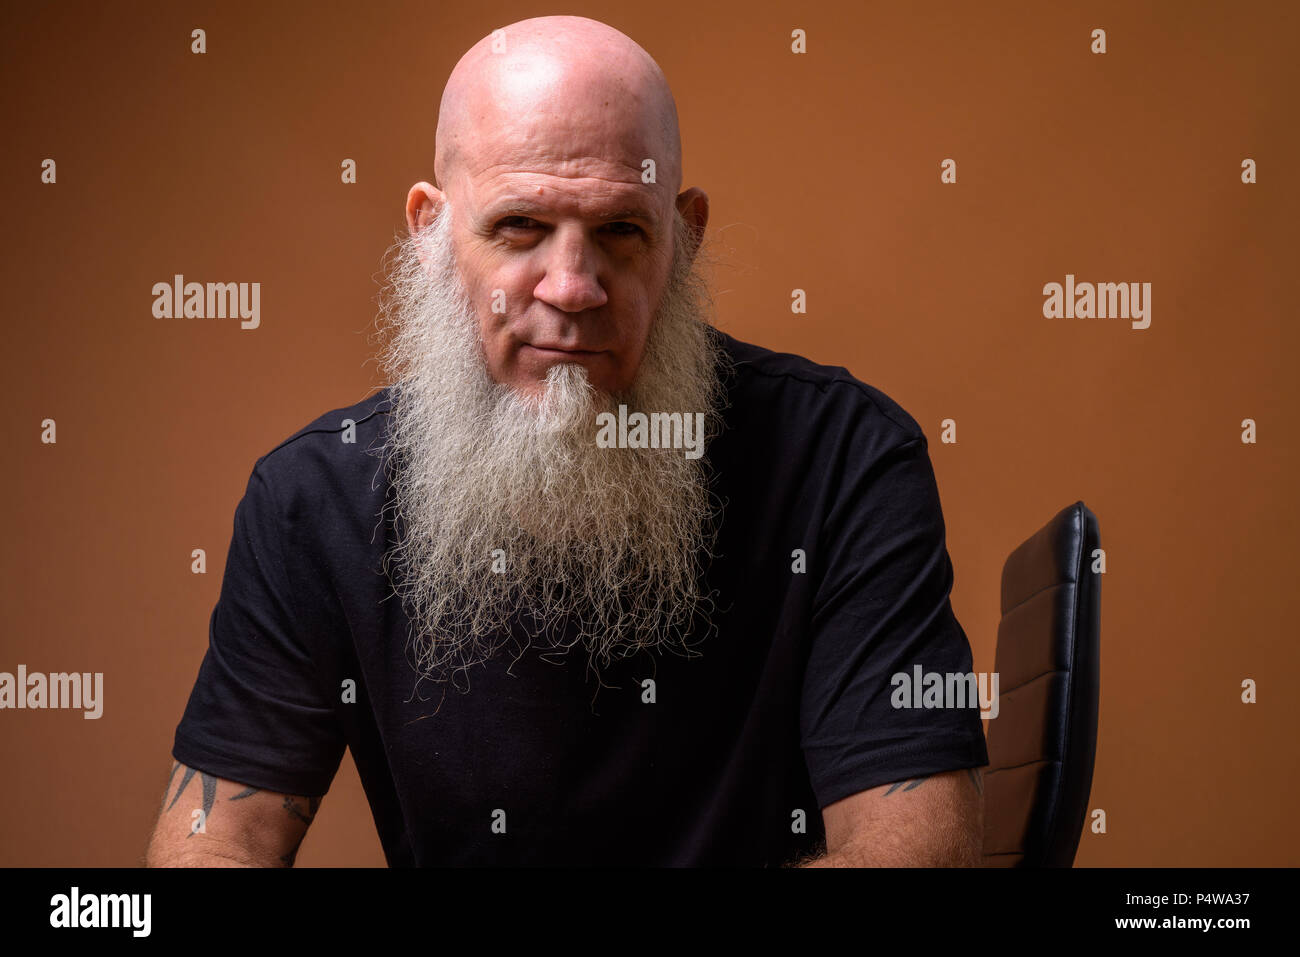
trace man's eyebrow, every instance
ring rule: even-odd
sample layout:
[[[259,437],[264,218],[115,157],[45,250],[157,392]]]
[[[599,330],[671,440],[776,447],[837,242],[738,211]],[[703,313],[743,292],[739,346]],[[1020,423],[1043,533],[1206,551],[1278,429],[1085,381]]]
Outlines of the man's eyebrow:
[[[491,205],[485,218],[491,220],[516,215],[535,216],[539,218],[546,218],[555,214],[553,209],[525,198],[515,198],[500,201]],[[595,217],[602,221],[610,221],[628,219],[637,219],[653,224],[657,222],[657,217],[650,209],[639,205],[631,205],[601,213]]]

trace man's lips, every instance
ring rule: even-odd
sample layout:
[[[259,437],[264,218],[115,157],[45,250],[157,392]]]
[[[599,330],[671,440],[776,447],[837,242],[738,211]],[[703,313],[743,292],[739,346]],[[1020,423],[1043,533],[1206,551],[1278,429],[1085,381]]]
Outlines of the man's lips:
[[[591,350],[577,349],[546,345],[537,345],[525,342],[522,347],[542,356],[550,358],[578,358],[591,357],[602,354],[603,350]]]

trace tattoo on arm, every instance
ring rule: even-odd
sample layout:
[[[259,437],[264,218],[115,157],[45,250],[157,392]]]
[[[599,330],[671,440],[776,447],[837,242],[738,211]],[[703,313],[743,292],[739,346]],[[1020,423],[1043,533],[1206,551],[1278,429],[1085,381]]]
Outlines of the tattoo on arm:
[[[320,797],[312,797],[308,799],[308,808],[305,814],[296,800],[286,796],[283,805],[284,809],[292,816],[308,825],[313,821],[321,801]]]
[[[164,793],[162,800],[162,807],[165,811],[166,805],[167,795],[169,792],[177,770],[180,766],[179,762],[175,762],[169,774],[168,780],[165,786]]]
[[[175,762],[170,772],[163,796],[162,807],[163,812],[169,811],[176,806],[192,779],[197,775],[200,779],[203,821],[207,821],[216,801],[218,777]],[[307,798],[306,807],[292,797],[284,796],[282,807],[290,816],[306,825],[312,824],[323,798],[316,796]],[[261,792],[262,788],[246,786],[241,790],[227,797],[229,801],[243,800]],[[287,854],[280,855],[279,862],[286,867],[293,867],[301,843],[301,839]],[[170,790],[178,772],[184,766],[184,771],[174,793]],[[188,838],[201,831],[191,830]]]
[[[172,797],[170,804],[166,802],[167,794],[178,770],[181,766],[178,761],[172,768],[164,794],[164,809],[169,812],[177,803],[190,782],[197,773],[200,779],[202,796],[202,820],[207,822],[215,802],[218,777],[186,767],[180,783]],[[260,788],[249,787],[232,796],[228,800],[240,800],[259,792]],[[196,832],[192,830],[187,837],[192,837]]]
[[[206,822],[210,813],[215,800],[217,777],[187,767],[181,781],[170,803],[167,807],[168,812],[174,807],[196,773],[200,775],[202,794],[202,820]],[[186,838],[191,837],[197,832],[192,829]]]
[[[315,817],[321,802],[321,797],[308,797],[308,810],[304,813],[299,803],[292,798],[285,796],[283,807],[290,815],[305,824],[310,825]],[[297,854],[301,846],[302,838],[300,838],[298,844],[288,853],[280,856],[279,861],[286,867],[294,866]]]
[[[884,796],[889,796],[902,787],[903,791],[910,791],[915,789],[932,775],[923,775],[915,778],[897,782],[891,785]]]
[[[918,787],[926,780],[933,775],[925,775],[892,784],[885,793],[885,797],[900,789],[907,791],[913,790]],[[978,794],[983,794],[983,770],[979,768],[967,768],[967,776]]]

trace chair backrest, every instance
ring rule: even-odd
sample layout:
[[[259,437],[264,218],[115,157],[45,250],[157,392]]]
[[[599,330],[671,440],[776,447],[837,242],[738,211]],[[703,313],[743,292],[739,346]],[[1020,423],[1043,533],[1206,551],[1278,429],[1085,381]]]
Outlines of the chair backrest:
[[[984,854],[986,866],[1071,867],[1084,824],[1094,765],[1098,724],[1100,571],[1092,571],[1100,544],[1097,518],[1080,500],[1064,509],[1010,554],[1003,568],[995,670],[999,679],[998,714],[989,719],[987,741],[990,763],[986,774]]]

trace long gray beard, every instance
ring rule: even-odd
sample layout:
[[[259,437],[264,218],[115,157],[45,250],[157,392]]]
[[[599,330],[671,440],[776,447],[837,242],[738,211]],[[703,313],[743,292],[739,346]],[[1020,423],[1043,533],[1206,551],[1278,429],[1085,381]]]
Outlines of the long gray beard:
[[[598,671],[612,659],[650,649],[689,652],[696,612],[708,610],[700,579],[712,549],[717,511],[709,493],[707,459],[688,458],[682,449],[600,448],[595,417],[603,411],[705,412],[706,436],[717,434],[725,355],[711,337],[705,321],[708,288],[697,268],[683,259],[686,225],[676,216],[676,256],[634,386],[623,396],[594,390],[581,365],[564,363],[551,368],[540,402],[490,380],[479,338],[476,313],[455,267],[448,206],[433,226],[393,246],[389,285],[377,325],[387,341],[379,359],[393,386],[388,438],[382,450],[403,530],[383,565],[412,622],[407,654],[419,675],[437,680],[484,662],[507,644],[521,654],[534,641],[555,652],[580,644],[588,653],[588,667]]]

